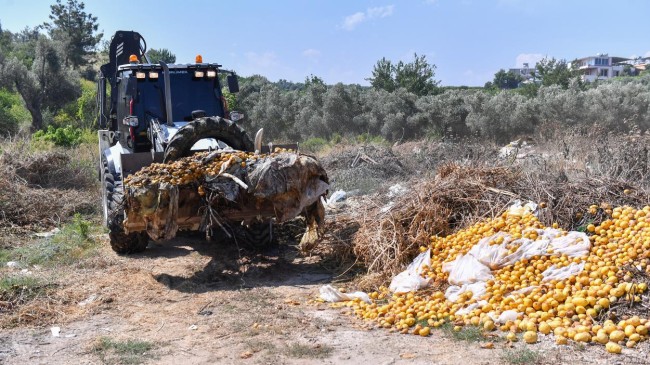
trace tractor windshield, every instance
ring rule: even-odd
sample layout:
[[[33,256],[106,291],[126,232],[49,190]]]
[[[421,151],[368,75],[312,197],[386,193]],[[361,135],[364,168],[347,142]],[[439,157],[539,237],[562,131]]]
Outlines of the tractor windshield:
[[[224,113],[219,82],[217,77],[210,78],[206,77],[196,78],[193,70],[183,69],[170,69],[170,83],[172,110],[173,116],[172,121],[192,121],[192,111],[203,110],[209,116],[223,116]],[[162,121],[166,120],[166,114],[164,89],[164,73],[159,72],[159,78],[152,78],[148,75],[143,79],[138,79],[138,95],[136,107],[139,112]]]

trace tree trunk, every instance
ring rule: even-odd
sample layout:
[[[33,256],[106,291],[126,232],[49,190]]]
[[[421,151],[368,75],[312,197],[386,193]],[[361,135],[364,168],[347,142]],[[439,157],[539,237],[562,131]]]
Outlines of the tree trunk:
[[[30,103],[26,103],[26,107],[30,113],[32,118],[31,128],[31,132],[35,132],[42,129],[43,125],[43,118],[40,106],[36,105],[31,105]]]

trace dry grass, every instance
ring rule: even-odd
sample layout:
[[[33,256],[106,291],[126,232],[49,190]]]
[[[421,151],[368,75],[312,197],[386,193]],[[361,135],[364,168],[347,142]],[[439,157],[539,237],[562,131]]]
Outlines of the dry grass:
[[[68,220],[77,212],[91,214],[99,210],[99,193],[96,187],[96,153],[91,146],[82,146],[75,149],[58,149],[45,151],[33,150],[28,140],[18,140],[16,141],[0,141],[0,223],[0,229],[6,239],[0,239],[1,247],[9,244],[6,236],[50,228]]]

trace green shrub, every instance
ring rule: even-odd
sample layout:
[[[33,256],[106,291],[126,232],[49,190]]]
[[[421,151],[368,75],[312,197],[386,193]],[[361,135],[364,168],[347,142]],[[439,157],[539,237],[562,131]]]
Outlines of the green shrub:
[[[72,126],[60,127],[56,128],[49,125],[46,131],[38,131],[32,135],[32,139],[35,141],[45,141],[52,142],[55,146],[70,147],[79,145],[82,141],[83,130]]]
[[[0,89],[0,136],[5,136],[13,134],[17,132],[21,121],[22,105],[20,98],[17,94],[4,90]]]
[[[312,138],[308,139],[301,144],[300,143],[300,148],[311,152],[317,152],[321,150],[328,145],[328,141],[322,138],[314,137],[316,138]]]

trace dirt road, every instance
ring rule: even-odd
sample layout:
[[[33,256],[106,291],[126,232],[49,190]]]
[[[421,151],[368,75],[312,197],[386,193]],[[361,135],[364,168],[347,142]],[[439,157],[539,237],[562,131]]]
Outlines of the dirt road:
[[[96,256],[77,266],[56,268],[59,280],[58,295],[67,299],[49,308],[57,312],[56,320],[44,326],[3,329],[0,339],[0,363],[13,364],[85,364],[108,363],[196,364],[464,364],[541,363],[640,363],[643,352],[635,349],[627,358],[607,356],[601,348],[590,346],[589,351],[576,347],[564,347],[560,352],[551,342],[531,347],[517,342],[513,347],[495,338],[494,349],[483,349],[487,340],[460,341],[439,330],[426,338],[410,335],[400,335],[376,328],[325,304],[313,303],[322,284],[337,281],[320,263],[318,257],[303,257],[291,246],[284,245],[261,253],[239,252],[235,248],[188,238],[178,238],[160,245],[152,243],[144,254],[119,257],[104,245]],[[60,336],[54,337],[51,331],[52,326],[60,327]]]

